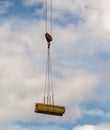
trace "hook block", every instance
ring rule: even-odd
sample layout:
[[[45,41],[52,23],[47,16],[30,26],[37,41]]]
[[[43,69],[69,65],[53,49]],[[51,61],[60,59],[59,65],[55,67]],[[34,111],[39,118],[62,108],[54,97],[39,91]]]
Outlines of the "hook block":
[[[45,37],[48,43],[52,41],[53,40],[52,36],[48,33],[46,31]]]

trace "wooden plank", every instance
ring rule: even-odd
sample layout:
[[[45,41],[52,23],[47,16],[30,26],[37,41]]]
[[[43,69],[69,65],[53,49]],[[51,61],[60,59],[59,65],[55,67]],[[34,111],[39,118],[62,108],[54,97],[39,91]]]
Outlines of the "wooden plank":
[[[59,116],[63,116],[63,115],[65,112],[65,107],[63,106],[54,105],[46,104],[39,103],[35,103],[35,112],[38,113],[47,114]]]

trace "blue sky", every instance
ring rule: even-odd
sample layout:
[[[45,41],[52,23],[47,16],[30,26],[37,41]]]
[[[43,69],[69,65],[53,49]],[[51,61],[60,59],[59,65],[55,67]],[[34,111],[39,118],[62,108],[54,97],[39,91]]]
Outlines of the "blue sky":
[[[110,103],[109,105],[110,97],[110,82],[109,78],[110,72],[110,32],[110,16],[109,18],[110,10],[110,1],[108,0],[70,0],[57,0],[53,1],[53,37],[54,39],[52,43],[52,55],[54,87],[55,99],[55,103],[61,105],[65,105],[66,109],[66,112],[63,117],[57,117],[38,114],[34,113],[34,106],[35,102],[43,102],[43,93],[45,78],[46,48],[47,50],[46,42],[44,37],[45,31],[45,21],[44,17],[45,13],[45,0],[0,0],[0,62],[0,101],[0,129],[5,130],[52,130],[100,130],[110,130]]]

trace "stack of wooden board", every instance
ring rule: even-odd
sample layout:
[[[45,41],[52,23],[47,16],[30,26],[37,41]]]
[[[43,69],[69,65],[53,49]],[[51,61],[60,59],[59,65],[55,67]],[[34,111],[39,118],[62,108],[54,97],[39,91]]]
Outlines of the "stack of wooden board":
[[[54,105],[39,103],[35,103],[35,112],[38,113],[47,114],[59,116],[63,116],[63,115],[65,111],[65,107],[63,106]]]

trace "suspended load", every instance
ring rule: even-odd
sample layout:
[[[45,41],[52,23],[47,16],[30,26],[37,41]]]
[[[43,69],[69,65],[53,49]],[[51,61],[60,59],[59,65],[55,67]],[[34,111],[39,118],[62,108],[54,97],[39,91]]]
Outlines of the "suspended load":
[[[63,115],[65,112],[65,108],[64,106],[54,105],[54,97],[53,88],[52,75],[52,71],[51,60],[50,45],[50,41],[52,41],[52,38],[50,34],[46,33],[45,35],[46,41],[47,39],[48,49],[47,59],[46,72],[46,79],[45,83],[44,96],[44,103],[35,103],[35,110],[33,110],[37,113],[48,114],[50,115],[63,116]]]
[[[63,116],[63,115],[65,111],[65,107],[63,106],[53,105],[38,103],[36,103],[35,106],[35,112],[45,114],[47,114],[59,116]]]
[[[50,46],[51,44],[49,43],[53,40],[52,35],[52,0],[51,1],[51,15],[50,19],[51,18],[50,22],[51,24],[50,28],[51,28],[50,34],[48,33],[47,28],[47,1],[49,0],[46,0],[46,28],[45,32],[46,30],[45,36],[47,43],[48,47],[47,48],[47,57],[46,72],[45,84],[44,93],[44,102],[42,103],[35,103],[35,110],[33,110],[37,113],[46,114],[59,116],[63,116],[63,115],[65,112],[65,108],[64,106],[54,105],[54,94],[53,89],[52,74],[52,70],[51,59]]]

